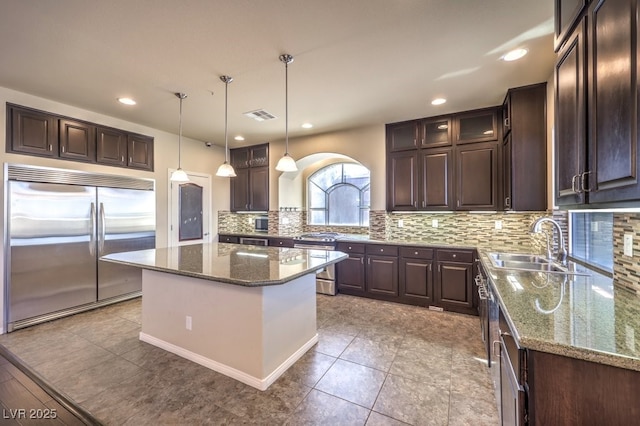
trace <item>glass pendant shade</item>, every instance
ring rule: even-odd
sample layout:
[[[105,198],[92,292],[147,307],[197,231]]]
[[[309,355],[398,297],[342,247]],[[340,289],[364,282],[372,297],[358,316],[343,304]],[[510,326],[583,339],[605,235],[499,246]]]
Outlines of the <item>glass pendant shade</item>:
[[[220,165],[216,173],[216,176],[221,177],[236,177],[236,174],[233,168],[229,163],[225,161],[222,165]]]
[[[225,132],[224,136],[225,140],[225,159],[224,164],[220,165],[216,173],[216,176],[221,177],[237,177],[232,165],[228,161],[228,96],[228,85],[233,81],[232,77],[225,75],[222,76],[220,76],[221,81],[225,83]]]
[[[172,173],[170,179],[173,182],[188,182],[189,178],[186,172],[185,172],[180,168],[179,168]]]
[[[284,172],[293,172],[298,170],[297,167],[295,160],[287,153],[285,153],[283,157],[279,160],[276,166],[276,170]]]

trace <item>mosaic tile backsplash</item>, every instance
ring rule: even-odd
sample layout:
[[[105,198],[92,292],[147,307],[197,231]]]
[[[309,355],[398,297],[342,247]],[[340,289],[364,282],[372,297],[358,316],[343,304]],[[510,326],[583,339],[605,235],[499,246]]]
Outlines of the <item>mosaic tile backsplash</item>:
[[[614,224],[613,233],[614,280],[617,285],[634,292],[640,297],[640,262],[637,257],[640,256],[640,213],[615,213],[613,219]],[[633,247],[634,257],[624,255],[624,234],[631,234],[633,237]]]
[[[410,240],[431,239],[456,245],[468,246],[497,244],[502,249],[512,247],[516,250],[521,247],[530,248],[535,252],[543,254],[547,249],[547,239],[545,233],[531,235],[529,230],[532,223],[539,217],[551,215],[562,227],[565,241],[568,241],[568,212],[556,210],[551,212],[502,213],[403,213],[380,211],[370,211],[370,227],[343,227],[306,225],[306,211],[269,211],[269,234],[291,236],[306,232],[331,231],[352,234],[368,234],[372,240]],[[637,257],[640,253],[640,213],[615,213],[614,218],[613,240],[614,258],[614,277],[616,284],[640,296],[640,263]],[[238,214],[227,211],[219,211],[218,215],[219,233],[254,233],[254,219],[262,214]],[[631,233],[634,237],[634,257],[628,257],[623,255],[623,238],[625,233]],[[553,230],[545,225],[545,229],[550,236]],[[549,240],[557,243],[557,237]],[[555,253],[558,247],[551,247]],[[437,220],[437,227],[432,226]]]

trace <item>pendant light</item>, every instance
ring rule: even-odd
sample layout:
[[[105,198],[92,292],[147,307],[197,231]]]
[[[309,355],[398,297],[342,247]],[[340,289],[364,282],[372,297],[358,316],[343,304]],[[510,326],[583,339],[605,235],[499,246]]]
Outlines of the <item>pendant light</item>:
[[[182,127],[182,104],[187,95],[183,93],[175,93],[176,97],[180,98],[180,104],[179,127],[179,148],[178,165],[178,169],[171,174],[170,181],[175,182],[188,182],[189,180],[188,175],[181,168],[181,149]]]
[[[224,75],[220,77],[221,81],[225,83],[225,112],[224,116],[225,122],[225,130],[224,134],[225,142],[225,159],[224,164],[220,165],[216,173],[216,176],[223,177],[236,177],[236,174],[234,170],[232,165],[228,163],[228,121],[227,117],[228,103],[228,86],[233,80],[233,78],[229,76]]]
[[[298,170],[294,159],[288,154],[288,64],[293,62],[293,57],[287,53],[279,56],[279,60],[285,64],[285,152],[283,157],[277,162],[276,170],[284,172],[292,172]]]

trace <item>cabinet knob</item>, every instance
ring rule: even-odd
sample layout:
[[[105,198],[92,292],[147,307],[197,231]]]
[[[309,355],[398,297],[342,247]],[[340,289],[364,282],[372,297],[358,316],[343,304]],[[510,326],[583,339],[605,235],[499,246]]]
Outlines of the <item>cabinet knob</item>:
[[[419,255],[418,254],[417,250],[416,252],[414,252],[415,255]]]
[[[455,254],[453,254],[452,257],[455,258],[458,256]]]
[[[353,248],[350,246],[348,246],[348,249],[350,250]]]
[[[384,252],[384,249],[382,248],[381,247],[380,252]]]

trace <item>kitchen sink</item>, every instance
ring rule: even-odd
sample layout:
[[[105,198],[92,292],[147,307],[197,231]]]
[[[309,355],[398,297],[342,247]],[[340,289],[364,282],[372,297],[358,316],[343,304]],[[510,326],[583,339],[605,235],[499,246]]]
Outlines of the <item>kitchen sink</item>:
[[[562,265],[539,255],[531,254],[518,254],[491,252],[489,257],[494,267],[504,269],[508,269],[526,271],[551,273],[583,275],[588,275],[587,273],[577,272],[573,271]]]

